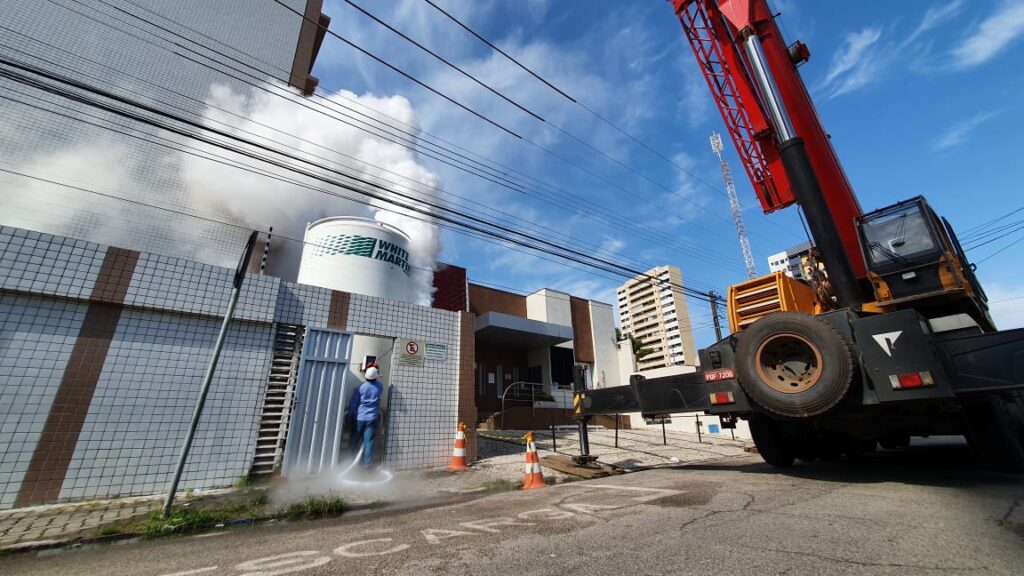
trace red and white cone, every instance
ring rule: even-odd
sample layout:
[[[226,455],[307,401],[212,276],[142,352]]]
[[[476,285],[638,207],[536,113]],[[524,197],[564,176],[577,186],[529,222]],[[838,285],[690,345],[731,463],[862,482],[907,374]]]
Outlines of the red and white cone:
[[[451,458],[449,469],[454,470],[463,470],[467,469],[465,450],[466,436],[465,431],[466,427],[465,423],[459,423],[456,434],[452,459]]]
[[[544,488],[545,486],[540,464],[532,432],[528,432],[526,436],[526,454],[525,475],[522,490]]]

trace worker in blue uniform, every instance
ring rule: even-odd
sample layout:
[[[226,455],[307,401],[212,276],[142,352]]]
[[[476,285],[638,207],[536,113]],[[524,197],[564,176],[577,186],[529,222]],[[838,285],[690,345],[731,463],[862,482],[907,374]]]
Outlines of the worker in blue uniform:
[[[380,403],[384,385],[379,380],[379,368],[373,363],[368,363],[365,369],[365,380],[352,394],[349,402],[348,413],[351,426],[351,434],[349,444],[349,451],[355,455],[361,440],[363,449],[362,456],[362,467],[367,470],[371,469],[371,461],[379,414]]]

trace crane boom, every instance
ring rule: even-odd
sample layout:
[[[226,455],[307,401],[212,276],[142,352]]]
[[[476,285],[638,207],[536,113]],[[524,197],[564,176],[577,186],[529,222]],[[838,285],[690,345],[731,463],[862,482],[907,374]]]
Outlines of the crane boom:
[[[841,304],[856,307],[860,301],[860,282],[867,274],[856,225],[862,211],[796,68],[810,56],[806,46],[798,42],[787,49],[765,0],[670,0],[678,17],[750,180],[766,213],[799,203],[807,214],[811,230]]]

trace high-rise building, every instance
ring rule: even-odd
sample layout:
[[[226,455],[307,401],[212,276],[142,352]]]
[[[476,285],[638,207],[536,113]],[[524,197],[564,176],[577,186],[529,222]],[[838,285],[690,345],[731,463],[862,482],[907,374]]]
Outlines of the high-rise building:
[[[683,284],[680,269],[674,266],[662,266],[648,271],[644,274],[633,278],[617,289],[617,301],[622,332],[638,339],[644,349],[650,350],[637,359],[637,369],[641,371],[650,369],[683,364],[696,365],[698,361],[686,301],[682,290]]]

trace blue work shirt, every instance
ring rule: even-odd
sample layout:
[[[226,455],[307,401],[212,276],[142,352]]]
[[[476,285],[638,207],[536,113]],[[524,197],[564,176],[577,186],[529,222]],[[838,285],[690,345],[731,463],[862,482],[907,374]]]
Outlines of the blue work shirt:
[[[378,420],[378,415],[383,386],[378,380],[364,381],[352,394],[349,405],[349,418],[354,414],[357,421],[369,422]]]

